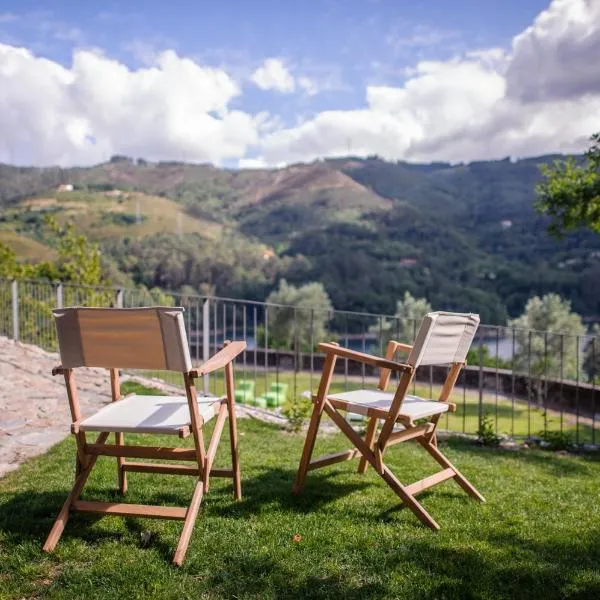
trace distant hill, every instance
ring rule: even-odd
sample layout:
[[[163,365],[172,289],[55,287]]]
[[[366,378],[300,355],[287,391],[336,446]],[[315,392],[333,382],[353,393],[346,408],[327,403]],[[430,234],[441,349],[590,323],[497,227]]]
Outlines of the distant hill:
[[[533,211],[534,187],[539,178],[538,165],[566,157],[550,156],[516,161],[504,160],[455,165],[444,163],[416,164],[350,157],[289,166],[283,169],[235,170],[171,162],[156,164],[119,157],[91,168],[43,169],[0,165],[0,241],[12,246],[25,260],[45,252],[38,226],[44,213],[53,213],[60,220],[72,220],[76,227],[101,243],[106,253],[128,277],[147,285],[180,286],[263,299],[281,276],[296,284],[312,280],[322,280],[337,308],[391,313],[406,289],[419,296],[427,296],[436,308],[480,311],[485,321],[500,323],[521,312],[529,296],[555,291],[572,301],[574,309],[590,319],[600,318],[600,237],[582,231],[558,242],[546,234],[546,221]],[[60,184],[73,185],[74,191],[57,192]]]

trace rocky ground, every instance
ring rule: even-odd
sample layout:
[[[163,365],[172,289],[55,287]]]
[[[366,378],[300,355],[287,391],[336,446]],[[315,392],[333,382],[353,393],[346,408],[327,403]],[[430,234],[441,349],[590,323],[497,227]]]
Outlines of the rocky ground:
[[[57,354],[49,353],[36,346],[15,342],[0,335],[0,478],[30,457],[41,454],[69,434],[71,420],[63,377],[51,375],[52,368],[60,363]],[[81,409],[84,417],[93,413],[110,400],[110,390],[107,370],[82,368],[77,370],[77,384]],[[248,416],[271,422],[284,423],[284,419],[268,411],[238,406],[238,416],[242,418]],[[167,393],[182,393],[179,389],[151,380],[139,377],[130,377],[141,383],[162,389]]]

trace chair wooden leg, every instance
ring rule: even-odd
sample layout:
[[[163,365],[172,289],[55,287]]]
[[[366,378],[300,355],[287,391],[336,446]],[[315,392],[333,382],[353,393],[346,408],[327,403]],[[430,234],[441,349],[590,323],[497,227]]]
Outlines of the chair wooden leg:
[[[231,455],[233,476],[234,494],[236,500],[241,500],[242,496],[241,485],[241,478],[239,458],[238,436],[237,427],[237,422],[234,405],[232,406],[229,412],[229,427],[230,439]]]
[[[377,417],[372,417],[369,422],[367,428],[365,436],[365,442],[371,449],[373,446],[373,444],[376,433],[378,421]],[[361,456],[357,472],[361,474],[366,473],[368,466],[368,462],[364,456]]]
[[[424,438],[427,442],[434,446],[437,446],[437,428],[441,415],[442,414],[437,414],[431,418],[429,422],[433,425],[431,432],[425,435]]]
[[[384,465],[381,476],[392,489],[401,499],[422,523],[433,530],[437,531],[441,528],[438,524],[413,495],[408,492],[386,465]]]
[[[85,468],[82,468],[75,482],[71,491],[67,497],[42,548],[43,552],[52,552],[55,548],[62,535],[69,517],[71,506],[79,497],[93,467],[96,461],[94,457]]]
[[[299,494],[303,489],[310,461],[312,455],[321,418],[322,410],[317,403],[315,403],[308,430],[300,462],[295,481],[292,490],[295,495]]]
[[[224,424],[228,413],[228,409],[226,405],[221,405],[206,454],[203,477],[204,489],[204,493],[208,493],[209,489],[209,479],[215,456],[221,437]]]
[[[200,506],[203,496],[204,489],[202,480],[198,480],[194,492],[192,499],[187,511],[183,528],[172,562],[176,566],[181,566],[184,561]]]
[[[76,456],[76,479],[72,489],[59,513],[42,549],[46,552],[50,552],[54,550],[63,532],[68,519],[70,509],[74,502],[78,499],[91,471],[96,463],[98,456],[84,455],[84,462],[81,461],[79,451]],[[101,433],[95,441],[95,445],[104,444],[109,434],[107,433]]]
[[[235,394],[233,365],[230,361],[225,367],[225,377],[227,397],[227,404],[229,415],[229,425],[230,441],[232,464],[234,491],[235,500],[240,500],[242,496],[241,489],[241,480],[239,460],[237,424],[237,419],[235,409]]]
[[[455,474],[454,478],[457,484],[468,494],[475,499],[483,503],[485,499],[476,489],[441,452],[437,447],[423,439],[419,439],[420,443],[437,462],[443,467],[452,469]]]
[[[125,471],[123,467],[125,463],[125,457],[117,457],[118,477],[118,482],[120,493],[123,495],[125,495],[127,491],[127,476]],[[124,445],[124,434],[121,432],[115,434],[116,445]]]
[[[80,459],[78,454],[76,455],[75,474],[75,478],[77,479],[83,470],[83,465]]]
[[[417,517],[422,523],[434,530],[439,530],[439,525],[416,499],[400,482],[386,465],[382,463],[381,470],[377,472],[391,488]],[[377,459],[373,450],[367,446],[365,442],[340,413],[335,410],[330,404],[326,402],[324,408],[327,413],[351,442],[373,467],[377,471]]]

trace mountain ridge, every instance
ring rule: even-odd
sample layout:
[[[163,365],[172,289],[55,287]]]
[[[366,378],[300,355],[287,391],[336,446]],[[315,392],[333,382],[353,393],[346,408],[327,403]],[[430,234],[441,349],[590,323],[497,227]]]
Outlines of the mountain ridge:
[[[40,241],[26,220],[36,221],[30,198],[55,192],[60,184],[73,184],[74,192],[62,192],[53,210],[64,217],[73,194],[89,194],[89,213],[97,213],[95,222],[80,220],[85,233],[98,238],[98,220],[115,224],[115,233],[100,240],[105,249],[134,280],[147,285],[217,285],[212,291],[226,295],[238,292],[259,300],[283,278],[298,285],[311,280],[322,281],[337,308],[390,313],[405,290],[428,299],[438,308],[479,311],[487,322],[501,323],[520,312],[529,297],[555,291],[573,302],[574,309],[593,320],[600,312],[600,238],[581,230],[558,242],[546,234],[547,221],[533,210],[534,188],[540,177],[538,165],[568,158],[560,154],[515,160],[477,161],[466,164],[388,162],[378,158],[341,157],[273,169],[238,170],[174,162],[153,163],[121,157],[90,167],[37,169],[0,165],[0,199],[5,210],[0,229]],[[159,233],[154,225],[145,234],[131,217],[134,209],[119,207],[117,197],[106,200],[108,194],[138,194],[167,201],[162,215],[172,226],[161,229],[159,248],[152,248],[152,236]],[[199,225],[193,230],[173,227],[174,212]],[[244,280],[243,286],[217,276],[219,268]],[[160,277],[139,263],[150,255]],[[180,262],[203,264],[203,268],[188,267],[172,277]],[[219,245],[219,261],[210,259],[210,243]],[[225,247],[234,237],[241,248],[228,254]],[[124,255],[139,252],[136,271]],[[242,275],[233,258],[234,253],[248,271]],[[203,227],[216,232],[212,239],[203,235]],[[176,239],[195,235],[187,242]],[[202,257],[193,249],[201,246]]]

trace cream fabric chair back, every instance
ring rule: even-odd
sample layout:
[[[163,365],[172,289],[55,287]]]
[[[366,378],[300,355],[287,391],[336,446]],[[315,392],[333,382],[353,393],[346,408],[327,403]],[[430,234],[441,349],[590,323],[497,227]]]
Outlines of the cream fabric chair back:
[[[480,322],[479,315],[445,312],[431,312],[426,315],[423,320],[407,362],[414,367],[425,365],[445,365],[457,362],[464,362]]]
[[[180,307],[118,308],[75,308],[54,309],[61,359],[63,368],[88,367],[145,369],[150,370],[165,370],[181,372],[189,372],[192,367],[183,316],[184,309]]]

